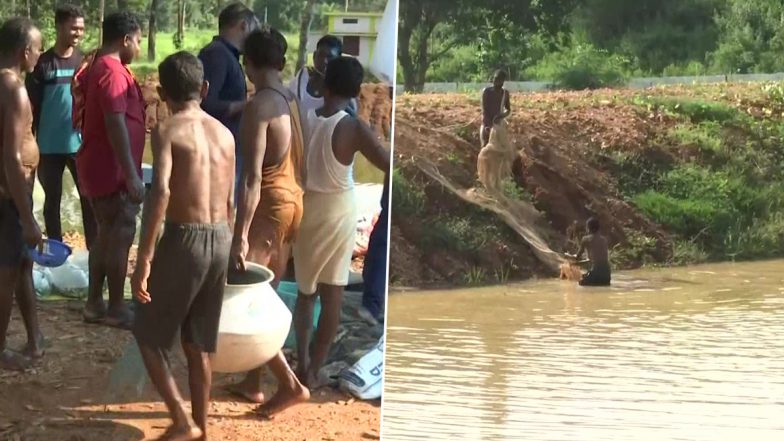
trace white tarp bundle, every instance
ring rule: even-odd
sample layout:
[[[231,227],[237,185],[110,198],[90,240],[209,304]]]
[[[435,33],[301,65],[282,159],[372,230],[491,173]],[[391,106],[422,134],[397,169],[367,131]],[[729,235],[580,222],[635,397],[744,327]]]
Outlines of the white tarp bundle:
[[[378,78],[392,87],[395,83],[395,73],[397,56],[396,52],[397,42],[397,9],[398,5],[396,0],[388,0],[386,7],[381,20],[378,25],[378,34],[375,47],[374,54],[369,67],[370,71]]]

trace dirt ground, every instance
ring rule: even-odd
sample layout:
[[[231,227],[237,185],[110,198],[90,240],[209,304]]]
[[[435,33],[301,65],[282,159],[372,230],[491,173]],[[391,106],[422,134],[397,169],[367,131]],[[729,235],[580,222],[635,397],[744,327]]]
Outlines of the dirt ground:
[[[388,87],[381,84],[367,83],[362,85],[362,87],[358,100],[359,108],[359,117],[366,121],[385,139],[389,139],[391,130],[392,102]],[[156,89],[159,80],[154,76],[149,76],[142,83],[142,91],[147,106],[146,111],[146,126],[149,132],[158,122],[164,120],[170,115],[165,103],[161,102]],[[249,96],[252,93],[252,84],[248,83]]]
[[[165,408],[148,382],[142,397],[118,397],[111,394],[110,372],[132,339],[128,332],[82,323],[80,316],[81,302],[65,301],[52,301],[39,304],[39,317],[49,344],[46,355],[34,369],[24,373],[0,371],[0,441],[124,441],[149,439],[160,435],[169,423]],[[264,421],[249,413],[255,406],[239,402],[221,387],[240,378],[235,375],[215,374],[209,431],[210,439],[221,440],[354,440],[379,439],[380,411],[378,402],[360,402],[332,389],[316,391],[311,402],[290,409],[271,421]],[[23,345],[25,335],[21,319],[15,312],[9,331],[9,346],[14,348]],[[182,391],[187,391],[186,377],[182,361],[173,361]],[[275,391],[271,378],[266,378],[263,390],[270,396]]]
[[[722,84],[705,86],[677,86],[638,90],[605,90],[585,92],[516,93],[512,95],[512,116],[508,119],[510,140],[521,153],[513,165],[512,178],[518,189],[534,203],[556,233],[550,246],[557,251],[574,251],[575,240],[582,232],[582,223],[590,216],[598,217],[612,245],[624,246],[641,237],[653,242],[650,260],[664,263],[672,254],[673,241],[664,230],[637,210],[622,195],[616,158],[622,156],[640,157],[651,163],[670,163],[689,160],[695,149],[691,146],[673,145],[664,135],[680,121],[665,112],[645,105],[641,100],[657,97],[723,102],[751,114],[781,114],[781,109],[771,108],[760,94],[760,85]],[[538,266],[522,240],[488,242],[486,251],[465,254],[428,249],[423,244],[434,223],[444,219],[466,217],[466,205],[445,193],[416,168],[419,161],[426,160],[435,164],[443,175],[464,188],[476,186],[476,165],[479,152],[480,106],[478,94],[449,94],[398,95],[395,124],[395,166],[405,180],[424,192],[424,210],[419,216],[403,216],[393,208],[392,245],[390,276],[393,283],[404,286],[423,286],[464,284],[458,277],[478,268],[488,274],[509,261],[514,261],[510,276],[514,279],[554,275]]]

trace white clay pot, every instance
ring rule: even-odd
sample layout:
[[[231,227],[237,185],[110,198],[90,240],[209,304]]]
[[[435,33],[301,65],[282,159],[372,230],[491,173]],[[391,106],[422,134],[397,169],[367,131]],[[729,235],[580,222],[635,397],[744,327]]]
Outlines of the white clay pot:
[[[247,272],[235,281],[230,274],[231,285],[227,282],[224,294],[216,352],[210,356],[213,372],[231,373],[245,372],[262,366],[281,350],[291,327],[292,314],[269,283],[273,278],[273,273],[265,267],[247,262]]]

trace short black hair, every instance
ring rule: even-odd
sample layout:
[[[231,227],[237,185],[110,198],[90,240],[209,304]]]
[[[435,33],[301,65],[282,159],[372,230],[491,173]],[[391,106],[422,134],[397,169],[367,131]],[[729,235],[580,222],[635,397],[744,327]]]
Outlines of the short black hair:
[[[587,228],[590,233],[594,233],[598,232],[600,228],[600,223],[597,217],[591,217],[586,221]]]
[[[15,54],[27,48],[31,43],[31,31],[36,28],[35,24],[29,19],[21,17],[13,17],[4,22],[0,28],[0,53],[7,55]]]
[[[496,70],[493,76],[495,79],[495,77],[499,77],[504,81],[506,81],[508,79],[508,75],[505,69],[499,69],[497,70]]]
[[[70,20],[80,18],[84,18],[84,14],[82,10],[77,6],[69,4],[65,4],[58,7],[55,11],[55,24],[58,25],[66,22]]]
[[[326,46],[330,48],[334,48],[338,50],[338,55],[342,55],[343,47],[343,43],[341,39],[335,36],[331,35],[326,35],[318,40],[316,47]]]
[[[186,51],[180,51],[166,57],[159,65],[158,69],[160,84],[168,97],[177,102],[182,102],[199,99],[201,90],[204,80],[204,70],[201,61],[194,55]]]
[[[104,20],[102,30],[103,28],[103,38],[104,42],[115,42],[122,39],[126,36],[141,30],[141,25],[137,16],[131,12],[125,11],[109,14]]]
[[[266,67],[280,68],[284,63],[287,50],[287,42],[284,36],[277,29],[269,28],[252,32],[247,38],[244,44],[244,57],[249,61],[257,68]]]
[[[325,76],[325,86],[330,92],[343,97],[354,98],[359,95],[364,77],[364,70],[361,64],[356,58],[348,56],[340,56],[330,61],[327,66]]]
[[[236,2],[230,4],[221,10],[218,18],[219,26],[219,30],[231,27],[244,20],[249,26],[259,23],[253,11],[241,2]]]

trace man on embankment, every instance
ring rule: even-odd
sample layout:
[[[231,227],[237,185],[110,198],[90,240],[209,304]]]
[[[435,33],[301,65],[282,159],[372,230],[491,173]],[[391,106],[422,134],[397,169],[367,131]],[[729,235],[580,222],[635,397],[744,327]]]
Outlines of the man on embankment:
[[[511,112],[510,98],[509,93],[504,87],[507,76],[506,72],[502,70],[497,70],[494,75],[493,80],[493,85],[488,87],[483,90],[481,98],[482,120],[482,125],[480,129],[480,138],[482,147],[486,146],[489,140],[490,130],[498,121],[509,116]]]

